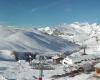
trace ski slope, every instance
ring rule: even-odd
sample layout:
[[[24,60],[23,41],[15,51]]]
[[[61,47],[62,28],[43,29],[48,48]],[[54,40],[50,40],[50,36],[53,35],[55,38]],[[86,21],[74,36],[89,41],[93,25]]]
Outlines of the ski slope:
[[[84,23],[74,22],[76,23],[66,24],[67,23],[59,25],[54,28],[47,28],[49,29],[48,31],[45,27],[44,29],[42,28],[43,29],[40,28],[39,30],[51,35],[56,36],[58,36],[64,39],[80,45],[81,46],[85,46],[83,45],[87,46],[86,50],[87,54],[100,54],[99,51],[100,53],[100,24],[94,23],[90,24],[88,23]],[[49,33],[53,32],[52,33],[52,34]]]
[[[23,27],[23,29],[11,27],[4,27],[4,26],[2,27],[1,25],[0,30],[0,50],[5,50],[20,51],[32,51],[44,53],[49,53],[47,52],[51,53],[50,52],[52,53],[53,52],[57,53],[55,52],[61,53],[61,51],[72,51],[78,48],[78,45],[77,45],[66,40],[60,39],[62,38],[52,36],[50,35],[44,34],[44,33],[37,30],[33,28],[34,29],[24,29]]]
[[[36,79],[39,75],[39,70],[32,69],[32,65],[31,67],[27,62],[23,61],[20,62],[20,63],[13,61],[9,61],[9,59],[12,60],[14,59],[14,56],[11,55],[11,52],[14,51],[27,51],[38,52],[47,54],[52,53],[62,53],[68,51],[72,51],[78,49],[78,48],[80,44],[80,47],[82,44],[87,46],[86,52],[89,54],[95,54],[100,52],[100,43],[99,41],[97,42],[95,37],[98,36],[99,38],[100,30],[100,25],[95,24],[81,23],[73,23],[71,24],[65,24],[55,27],[57,28],[52,28],[52,29],[47,27],[46,29],[44,28],[36,29],[32,28],[28,29],[22,28],[17,28],[5,26],[0,26],[0,63],[0,80],[36,80]],[[62,75],[66,72],[63,71],[63,65],[61,64],[59,65],[54,65],[55,69],[56,70],[45,70],[44,73],[44,80],[86,80],[90,77],[94,75],[94,73],[86,74],[83,73],[78,75],[74,77],[69,77],[67,76],[59,78],[52,79],[51,77],[55,75]],[[1,60],[5,59],[8,61],[3,61]],[[94,80],[94,78],[90,78],[90,80]],[[79,45],[77,45],[78,43]]]

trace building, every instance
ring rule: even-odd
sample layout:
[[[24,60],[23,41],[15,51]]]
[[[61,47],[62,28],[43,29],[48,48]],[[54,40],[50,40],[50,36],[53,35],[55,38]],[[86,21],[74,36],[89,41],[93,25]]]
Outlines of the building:
[[[82,65],[80,64],[90,62],[97,61],[97,63],[100,59],[100,55],[94,55],[90,54],[90,55],[76,56],[75,57],[71,56],[67,56],[67,57],[63,59],[62,64],[65,65]]]
[[[60,61],[64,59],[63,58],[58,56],[57,54],[56,56],[54,56],[52,57],[54,65],[55,64],[60,64],[62,62]]]
[[[87,73],[94,70],[94,65],[100,61],[100,55],[94,55],[90,54],[90,55],[76,56],[68,56],[62,60],[62,64],[63,64],[65,68],[64,71],[69,71],[67,69],[71,67],[77,69],[75,70],[80,70],[80,69],[86,73]],[[71,71],[72,71],[72,70],[71,69]]]
[[[95,66],[95,75],[98,77],[100,77],[100,63],[97,63]]]

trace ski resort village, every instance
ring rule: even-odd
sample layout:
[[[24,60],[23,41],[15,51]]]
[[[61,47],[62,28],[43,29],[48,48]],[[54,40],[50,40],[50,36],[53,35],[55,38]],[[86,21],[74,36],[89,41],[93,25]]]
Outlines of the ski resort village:
[[[100,80],[100,24],[93,23],[93,24],[74,22],[76,23],[68,24],[63,24],[52,28],[48,27],[40,28],[17,28],[9,26],[5,26],[5,27],[1,25],[0,28],[0,80]]]

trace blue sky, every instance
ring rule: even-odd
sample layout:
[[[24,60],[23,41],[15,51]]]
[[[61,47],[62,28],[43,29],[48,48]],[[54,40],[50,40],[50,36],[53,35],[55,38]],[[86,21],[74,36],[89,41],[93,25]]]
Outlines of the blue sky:
[[[19,26],[49,26],[56,25],[64,23],[82,22],[87,22],[91,23],[95,22],[100,23],[100,0],[0,0],[0,24],[12,25]]]

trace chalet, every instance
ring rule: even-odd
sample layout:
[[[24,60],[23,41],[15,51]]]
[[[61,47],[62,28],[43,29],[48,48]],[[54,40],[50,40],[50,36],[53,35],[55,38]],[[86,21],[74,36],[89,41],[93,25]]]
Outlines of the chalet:
[[[87,62],[92,62],[97,61],[97,63],[100,59],[100,55],[82,55],[84,56],[80,56],[72,57],[74,56],[69,56],[63,59],[62,64],[65,65],[79,65],[83,64]]]
[[[60,64],[61,62],[62,59],[63,61],[63,57],[61,57],[57,55],[52,57],[54,65],[55,64]]]
[[[100,61],[100,55],[94,55],[90,54],[90,55],[76,56],[68,56],[62,60],[62,64],[63,64],[65,68],[64,71],[67,71],[68,67],[70,67],[71,65],[71,67],[76,69],[77,70],[81,69],[83,71],[86,73],[90,72],[90,71],[94,70],[94,65]]]
[[[100,63],[97,63],[95,66],[95,75],[98,77],[100,77]]]

